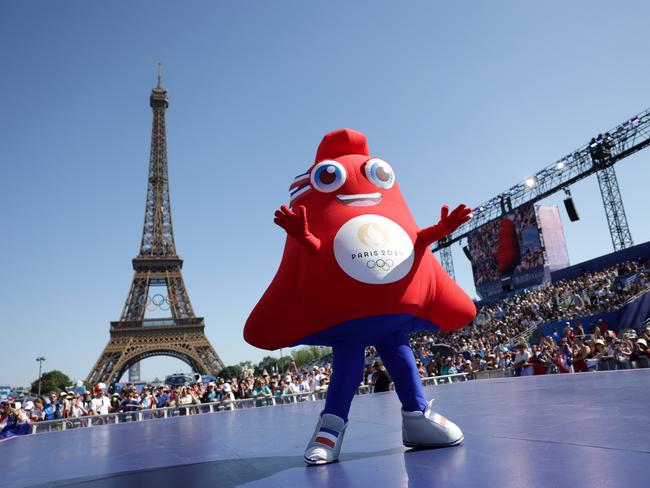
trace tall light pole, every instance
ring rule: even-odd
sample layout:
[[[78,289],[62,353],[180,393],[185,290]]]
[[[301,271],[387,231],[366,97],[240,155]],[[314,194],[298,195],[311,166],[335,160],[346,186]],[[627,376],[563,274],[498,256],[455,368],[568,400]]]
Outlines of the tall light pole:
[[[46,360],[46,358],[41,356],[36,358],[36,361],[39,362],[39,371],[38,390],[38,395],[40,398],[41,394],[41,387],[42,367],[42,362]]]

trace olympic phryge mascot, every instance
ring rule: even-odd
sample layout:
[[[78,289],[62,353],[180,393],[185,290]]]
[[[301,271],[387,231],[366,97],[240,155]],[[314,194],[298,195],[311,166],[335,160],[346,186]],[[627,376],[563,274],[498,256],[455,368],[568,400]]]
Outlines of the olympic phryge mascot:
[[[451,212],[444,205],[438,224],[422,229],[418,228],[397,184],[394,171],[388,162],[370,155],[365,134],[348,129],[340,129],[325,135],[318,148],[314,164],[290,185],[290,204],[275,212],[275,221],[288,235],[279,269],[272,282],[248,318],[244,331],[245,340],[254,346],[271,350],[301,344],[332,346],[333,370],[324,407],[304,454],[304,461],[310,465],[337,461],[348,422],[349,407],[363,377],[365,346],[374,345],[392,378],[402,406],[403,444],[408,447],[442,447],[460,444],[464,437],[458,426],[432,410],[425,397],[413,354],[408,342],[408,334],[419,329],[452,331],[471,323],[476,312],[473,302],[443,269],[428,248],[431,244],[449,234],[471,218],[471,210],[462,204]]]

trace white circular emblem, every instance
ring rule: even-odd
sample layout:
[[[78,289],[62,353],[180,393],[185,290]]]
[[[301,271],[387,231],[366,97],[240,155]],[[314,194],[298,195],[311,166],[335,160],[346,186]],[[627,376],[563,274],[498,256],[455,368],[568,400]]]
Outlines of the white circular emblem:
[[[395,282],[407,275],[411,269],[414,261],[413,244],[410,237],[403,228],[393,221],[382,216],[371,214],[366,214],[351,219],[340,228],[335,237],[333,246],[336,260],[343,271],[351,277],[359,281],[370,284],[382,284]]]

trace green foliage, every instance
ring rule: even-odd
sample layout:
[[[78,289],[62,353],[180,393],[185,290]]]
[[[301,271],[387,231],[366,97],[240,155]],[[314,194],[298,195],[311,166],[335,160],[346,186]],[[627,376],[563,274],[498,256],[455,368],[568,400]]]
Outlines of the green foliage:
[[[237,365],[226,366],[218,375],[228,380],[234,377],[239,378],[243,378],[243,369],[253,369],[255,376],[259,376],[266,372],[270,374],[276,373],[282,375],[286,373],[298,371],[296,370],[331,353],[331,349],[326,347],[310,346],[306,346],[292,351],[291,356],[284,356],[280,357],[266,356],[256,366],[250,361],[242,361]]]
[[[300,368],[314,361],[318,360],[327,355],[331,353],[331,349],[327,347],[317,346],[305,346],[295,350],[291,353],[294,361],[297,367]]]
[[[241,378],[243,369],[241,365],[230,365],[232,366],[227,366],[220,371],[219,376],[227,380],[231,380],[233,378]]]
[[[63,373],[57,370],[43,373],[41,381],[41,395],[48,395],[52,391],[56,392],[57,396],[62,391],[67,390],[72,383],[69,377]],[[31,392],[35,394],[38,393],[38,377],[31,385]]]
[[[270,374],[277,373],[277,358],[270,356],[265,356],[254,368],[254,373],[257,377],[265,372]]]
[[[283,356],[278,359],[278,368],[281,374],[290,372],[294,372],[297,368],[297,366],[291,356]]]

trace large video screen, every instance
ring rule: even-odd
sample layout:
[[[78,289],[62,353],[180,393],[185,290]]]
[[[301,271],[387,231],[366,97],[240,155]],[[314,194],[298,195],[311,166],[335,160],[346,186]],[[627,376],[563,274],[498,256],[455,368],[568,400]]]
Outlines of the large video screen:
[[[540,237],[540,231],[534,205],[530,204],[520,207],[481,227],[468,236],[469,255],[472,263],[474,281],[477,292],[482,298],[488,298],[512,289],[517,289],[541,283],[544,277],[544,254]]]

